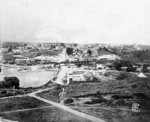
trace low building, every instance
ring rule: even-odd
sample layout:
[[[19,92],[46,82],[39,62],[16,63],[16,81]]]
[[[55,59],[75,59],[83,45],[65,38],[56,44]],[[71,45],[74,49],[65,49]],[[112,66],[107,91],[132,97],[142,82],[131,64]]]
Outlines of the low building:
[[[27,59],[29,58],[25,59],[15,59],[15,63],[18,65],[30,65],[34,64],[35,61],[32,59]]]
[[[102,64],[96,64],[96,69],[105,69],[106,66]]]

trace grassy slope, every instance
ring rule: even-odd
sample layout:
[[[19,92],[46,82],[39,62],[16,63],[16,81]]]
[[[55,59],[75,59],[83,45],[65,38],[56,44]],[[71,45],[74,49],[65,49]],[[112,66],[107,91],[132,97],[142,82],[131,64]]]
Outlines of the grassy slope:
[[[110,80],[98,83],[85,83],[71,84],[70,83],[66,89],[66,97],[69,98],[73,97],[90,96],[94,96],[95,93],[99,92],[101,96],[102,95],[108,95],[106,94],[113,96],[114,99],[111,101],[107,101],[107,105],[113,106],[115,107],[120,106],[131,107],[132,103],[135,102],[139,102],[141,105],[142,109],[150,109],[150,101],[149,103],[150,97],[150,86],[148,86],[148,81],[149,83],[150,78],[139,78],[134,75],[128,75],[130,76],[123,80]]]
[[[54,87],[52,89],[45,91],[42,92],[37,94],[36,95],[46,99],[51,100],[55,102],[60,102],[60,100],[59,95],[61,91],[62,93],[62,89],[57,87],[59,86],[58,85],[54,85]]]
[[[148,82],[150,81],[150,75],[146,78],[138,78],[134,75],[129,74],[127,78],[123,80],[109,80],[104,82],[96,83],[85,83],[73,84],[69,84],[66,90],[67,92],[67,98],[73,97],[88,96],[94,96],[94,95],[98,90],[100,93],[100,95],[104,95],[108,94],[113,96],[117,98],[109,101],[109,100],[104,102],[95,104],[97,106],[97,107],[92,107],[94,104],[90,104],[83,105],[81,106],[89,106],[87,107],[80,107],[81,105],[77,106],[73,107],[75,109],[79,111],[81,111],[106,120],[109,122],[149,122],[150,118],[150,106],[150,86],[148,86]],[[100,108],[101,107],[105,106],[107,108],[112,107],[116,108],[120,107],[127,108],[131,108],[133,102],[137,102],[140,103],[141,113],[133,113],[129,110],[110,109],[106,109],[98,108],[99,105]],[[132,98],[124,98],[124,96],[126,97],[128,96]]]
[[[2,117],[7,119],[14,120],[21,122],[90,122],[90,121],[75,115],[71,114],[70,113],[54,107],[50,108],[45,108],[43,109],[33,110],[21,112],[12,113],[8,114],[1,114],[0,116],[2,116]]]
[[[9,98],[5,99],[0,99],[0,112],[10,111],[15,110],[21,109],[34,108],[43,106],[50,105],[41,101],[31,97],[26,96],[24,97]]]
[[[136,113],[132,113],[132,112],[128,110],[111,109],[95,108],[91,108],[93,107],[87,108],[82,108],[78,107],[77,109],[76,107],[76,110],[86,113],[87,113],[94,116],[101,118],[107,121],[108,122],[149,122],[150,118],[150,111],[146,112]]]

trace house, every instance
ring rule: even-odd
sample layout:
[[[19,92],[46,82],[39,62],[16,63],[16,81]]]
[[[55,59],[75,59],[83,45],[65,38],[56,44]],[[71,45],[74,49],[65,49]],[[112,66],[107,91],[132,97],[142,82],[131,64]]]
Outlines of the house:
[[[86,81],[83,75],[84,74],[79,74],[81,75],[69,75],[68,78],[69,82],[74,81]]]
[[[122,70],[126,71],[128,67],[124,66],[125,67],[121,67],[121,71]]]
[[[96,64],[96,69],[105,69],[105,66],[102,64]]]
[[[146,78],[148,76],[144,75],[141,71],[137,76],[141,78]]]
[[[15,59],[15,63],[18,65],[32,65],[34,62],[34,60],[26,58],[27,59]]]

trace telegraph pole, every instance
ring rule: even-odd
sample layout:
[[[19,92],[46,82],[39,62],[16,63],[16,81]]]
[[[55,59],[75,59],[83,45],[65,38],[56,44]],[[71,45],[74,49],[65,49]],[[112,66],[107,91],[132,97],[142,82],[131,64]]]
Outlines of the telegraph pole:
[[[13,86],[13,97],[15,97],[15,86]]]

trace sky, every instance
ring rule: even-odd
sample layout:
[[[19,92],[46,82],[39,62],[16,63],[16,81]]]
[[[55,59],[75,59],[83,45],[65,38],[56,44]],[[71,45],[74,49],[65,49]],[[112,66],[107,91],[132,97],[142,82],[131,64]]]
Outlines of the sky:
[[[3,41],[12,41],[43,42],[59,42],[82,43],[102,43],[125,44],[146,44],[150,45],[150,0],[1,0],[0,13],[0,39]]]

